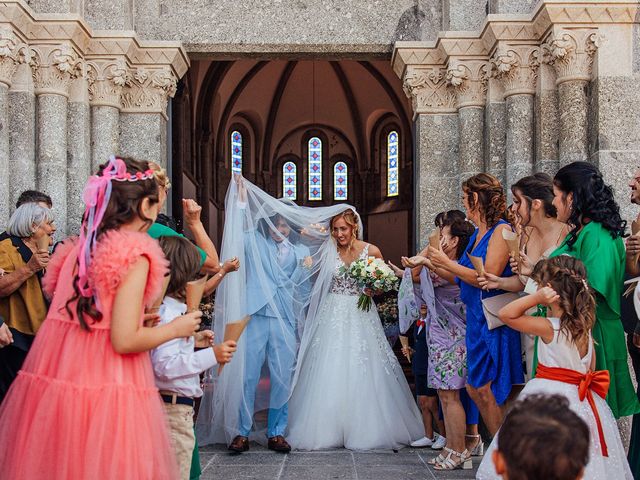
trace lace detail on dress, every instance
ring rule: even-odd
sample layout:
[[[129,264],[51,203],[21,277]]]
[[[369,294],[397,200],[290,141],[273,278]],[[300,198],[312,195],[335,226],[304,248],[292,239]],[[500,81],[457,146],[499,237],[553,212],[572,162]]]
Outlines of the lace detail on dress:
[[[359,295],[363,290],[358,286],[357,282],[346,273],[342,271],[342,267],[346,266],[336,251],[336,265],[330,289],[330,292],[335,294],[350,295]],[[358,258],[358,260],[365,259],[368,257],[369,244],[366,244]]]

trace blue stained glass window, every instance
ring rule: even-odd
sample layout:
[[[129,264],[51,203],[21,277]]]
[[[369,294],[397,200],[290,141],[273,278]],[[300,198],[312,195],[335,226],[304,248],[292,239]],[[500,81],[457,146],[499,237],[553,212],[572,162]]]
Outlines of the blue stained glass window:
[[[399,192],[398,187],[398,176],[399,178],[398,163],[399,137],[397,131],[392,131],[388,134],[387,141],[387,163],[388,161],[387,170],[387,196],[398,196]]]
[[[241,133],[237,131],[233,131],[231,134],[231,163],[232,173],[242,174],[242,137]]]
[[[309,200],[313,201],[322,200],[322,141],[317,137],[312,137],[308,143],[308,165],[309,171],[308,194]]]
[[[347,200],[348,194],[348,168],[345,162],[337,162],[334,167],[334,200],[340,201]]]
[[[283,198],[293,200],[297,200],[297,167],[295,163],[288,161],[283,166]]]

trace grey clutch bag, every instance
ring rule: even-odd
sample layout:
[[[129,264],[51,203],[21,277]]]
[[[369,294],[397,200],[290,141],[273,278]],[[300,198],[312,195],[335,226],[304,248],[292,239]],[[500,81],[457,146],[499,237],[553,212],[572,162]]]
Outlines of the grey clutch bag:
[[[501,308],[521,297],[518,293],[509,292],[488,298],[482,299],[483,310],[489,331],[504,325],[504,323],[499,319],[498,314]]]

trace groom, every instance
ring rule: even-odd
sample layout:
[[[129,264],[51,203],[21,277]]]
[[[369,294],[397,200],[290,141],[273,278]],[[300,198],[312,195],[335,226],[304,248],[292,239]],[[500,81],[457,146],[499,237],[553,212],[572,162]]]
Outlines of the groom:
[[[297,348],[296,333],[297,317],[300,311],[299,305],[304,305],[300,289],[307,285],[311,260],[309,249],[305,246],[292,241],[291,228],[284,217],[278,214],[270,218],[269,224],[263,220],[254,235],[257,248],[246,248],[247,312],[251,317],[246,329],[246,346],[243,402],[240,408],[238,429],[239,433],[228,447],[232,452],[241,453],[249,450],[248,437],[253,425],[254,402],[263,364],[266,358],[270,373],[270,407],[268,413],[268,449],[287,454],[292,449],[284,437],[288,416],[288,401]]]

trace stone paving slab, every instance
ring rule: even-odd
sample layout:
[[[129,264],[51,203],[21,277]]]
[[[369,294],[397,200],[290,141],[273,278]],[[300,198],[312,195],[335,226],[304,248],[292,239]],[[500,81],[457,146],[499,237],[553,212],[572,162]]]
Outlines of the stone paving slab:
[[[294,452],[284,455],[269,451],[264,447],[252,442],[250,451],[239,455],[231,455],[223,445],[207,446],[200,448],[201,461],[203,472],[201,480],[375,480],[434,480],[473,479],[481,458],[473,458],[473,470],[437,471],[426,463],[438,453],[429,449],[403,449],[397,452],[389,451],[354,452],[343,449],[313,452]]]

